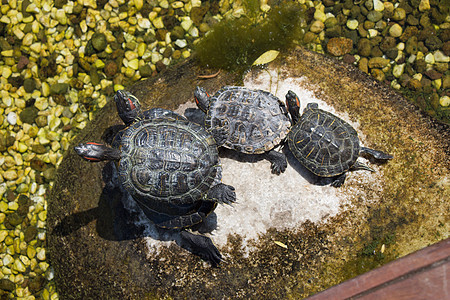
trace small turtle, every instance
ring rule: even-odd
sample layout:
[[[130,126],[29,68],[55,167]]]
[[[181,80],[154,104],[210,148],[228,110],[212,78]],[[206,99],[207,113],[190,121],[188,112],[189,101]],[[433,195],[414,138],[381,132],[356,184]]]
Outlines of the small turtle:
[[[89,161],[113,160],[117,162],[118,178],[123,191],[129,193],[150,220],[159,228],[176,229],[181,230],[181,236],[194,252],[215,265],[221,261],[220,253],[209,238],[182,230],[202,222],[215,208],[218,203],[232,204],[236,198],[233,186],[221,183],[221,168],[216,144],[210,133],[200,126],[171,111],[159,108],[152,109],[142,112],[137,98],[125,91],[118,91],[114,97],[119,115],[127,127],[116,134],[112,143],[112,147],[92,142],[81,144],[75,147],[77,154]]]
[[[218,91],[212,96],[208,95],[204,88],[196,87],[194,94],[197,105],[202,111],[206,113],[205,123],[205,127],[210,130],[216,141],[217,145],[248,154],[263,154],[265,158],[271,162],[272,173],[279,174],[285,171],[287,164],[286,158],[284,154],[274,150],[284,139],[289,131],[290,123],[285,105],[276,97],[268,92],[260,90],[252,90],[244,87],[232,86],[225,86]]]
[[[371,168],[357,161],[358,156],[362,153],[368,154],[379,160],[388,160],[394,157],[383,152],[360,146],[358,135],[355,129],[345,121],[330,113],[319,109],[317,103],[309,103],[301,116],[299,114],[300,102],[295,92],[289,91],[286,96],[286,104],[291,115],[293,125],[287,137],[289,149],[300,162],[304,166],[315,175],[323,177],[336,177],[331,185],[335,187],[339,187],[344,183],[347,171],[362,169],[374,172]]]

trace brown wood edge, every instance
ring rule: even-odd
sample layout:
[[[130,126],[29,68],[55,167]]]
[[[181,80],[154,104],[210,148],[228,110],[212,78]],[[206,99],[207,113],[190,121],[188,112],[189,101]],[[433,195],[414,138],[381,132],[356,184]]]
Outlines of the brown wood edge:
[[[389,263],[385,265],[346,281],[314,295],[308,298],[309,300],[328,299],[346,299],[352,297],[357,297],[373,291],[395,282],[400,277],[408,277],[420,272],[436,267],[438,265],[449,262],[450,258],[450,238],[447,239],[403,257]]]

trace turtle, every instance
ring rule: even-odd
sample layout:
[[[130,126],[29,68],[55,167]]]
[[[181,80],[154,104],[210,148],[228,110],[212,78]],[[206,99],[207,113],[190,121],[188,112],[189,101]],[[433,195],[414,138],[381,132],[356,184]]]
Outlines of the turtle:
[[[292,126],[287,136],[287,142],[289,149],[294,155],[297,160],[310,171],[314,174],[320,177],[334,177],[331,185],[335,187],[340,187],[344,183],[347,171],[360,169],[374,172],[373,169],[356,160],[362,154],[368,154],[379,160],[391,160],[393,156],[384,152],[371,149],[361,146],[356,130],[349,124],[340,118],[326,111],[319,109],[318,103],[308,103],[301,117],[299,112],[300,102],[296,94],[290,90],[286,95],[286,105],[291,116]]]
[[[247,154],[259,154],[271,162],[271,167],[272,173],[277,174],[284,172],[287,166],[287,161],[284,154],[273,149],[281,144],[285,138],[291,125],[286,107],[282,101],[272,94],[266,91],[246,88],[239,86],[225,86],[220,89],[211,97],[204,88],[197,86],[194,93],[195,101],[199,109],[206,113],[204,125],[211,132],[215,139],[218,146],[221,146]]]
[[[221,254],[208,237],[191,233],[185,230],[202,222],[216,207],[218,203],[231,204],[237,200],[234,188],[221,182],[221,168],[216,143],[211,134],[201,126],[188,120],[172,111],[160,108],[154,108],[142,112],[139,100],[129,92],[120,89],[114,97],[119,115],[126,127],[116,134],[110,146],[94,142],[82,143],[75,147],[76,153],[86,160],[95,162],[104,160],[115,161],[120,187],[132,197],[145,214],[157,227],[170,230],[179,230],[184,241],[188,243],[188,248],[210,262],[214,267],[221,262]]]

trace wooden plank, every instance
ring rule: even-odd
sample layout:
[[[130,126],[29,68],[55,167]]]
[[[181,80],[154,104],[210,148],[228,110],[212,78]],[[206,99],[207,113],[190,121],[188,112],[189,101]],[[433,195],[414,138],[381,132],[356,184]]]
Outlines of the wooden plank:
[[[448,282],[450,278],[450,263],[447,259],[447,261],[429,269],[425,269],[421,272],[414,273],[410,276],[406,276],[379,288],[357,297],[358,299],[371,300],[376,300],[381,299],[385,300],[420,299],[450,299],[450,282]]]
[[[450,279],[448,275],[450,254],[450,238],[396,260],[378,268],[337,285],[308,298],[313,300],[324,299],[345,299],[354,297],[359,298],[369,297],[374,292],[380,293],[384,289],[393,293],[390,285],[400,288],[410,289],[412,292],[414,288],[421,289],[426,289],[422,285],[423,282],[434,282],[427,285],[431,290],[444,295],[445,293],[450,294],[450,283],[446,282]],[[384,294],[373,294],[380,295],[378,299],[393,299]],[[442,292],[438,292],[438,288],[431,288],[434,284],[442,288]],[[429,299],[450,299],[450,298],[426,298]],[[427,275],[432,277],[426,277]]]

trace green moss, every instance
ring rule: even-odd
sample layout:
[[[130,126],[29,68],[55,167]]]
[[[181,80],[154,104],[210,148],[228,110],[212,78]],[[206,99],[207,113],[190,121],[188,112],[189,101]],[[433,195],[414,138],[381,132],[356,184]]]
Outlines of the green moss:
[[[266,15],[259,11],[259,1],[250,0],[245,2],[246,15],[236,19],[226,19],[219,23],[214,27],[212,32],[202,39],[195,48],[197,57],[200,63],[204,66],[229,70],[245,71],[261,54],[269,50],[280,50],[287,49],[292,43],[294,39],[300,40],[302,35],[300,25],[305,15],[305,11],[298,3],[284,3],[272,8]]]
[[[246,0],[242,3],[246,12],[246,14],[249,18],[254,19],[258,18],[258,17],[260,13],[260,1],[258,0]]]

